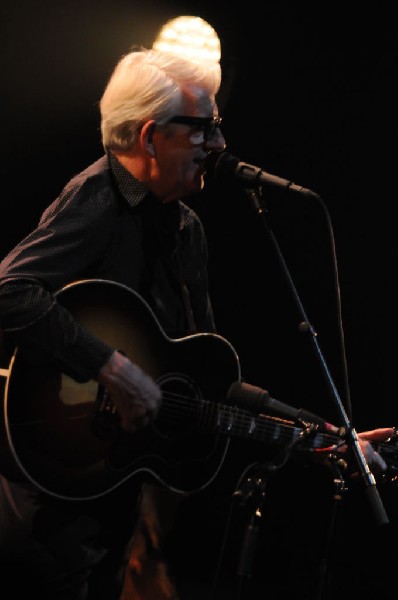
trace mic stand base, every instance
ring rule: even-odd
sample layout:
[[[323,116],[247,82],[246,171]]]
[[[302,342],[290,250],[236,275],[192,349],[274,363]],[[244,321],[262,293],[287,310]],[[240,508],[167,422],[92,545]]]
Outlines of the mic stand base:
[[[335,532],[338,514],[341,508],[343,495],[347,490],[340,468],[339,460],[334,454],[330,458],[331,467],[334,474],[334,488],[333,501],[331,515],[326,537],[325,545],[319,568],[319,574],[316,592],[313,600],[323,600],[325,592],[330,581],[330,557],[336,537]]]

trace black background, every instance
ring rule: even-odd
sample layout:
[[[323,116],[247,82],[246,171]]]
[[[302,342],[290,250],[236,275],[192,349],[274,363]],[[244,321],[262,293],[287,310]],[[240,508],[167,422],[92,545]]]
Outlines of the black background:
[[[340,409],[325,377],[325,366],[347,413],[352,406],[352,421],[357,430],[396,424],[397,295],[395,278],[398,247],[395,230],[396,203],[397,75],[397,19],[392,8],[368,6],[347,15],[345,6],[295,7],[247,2],[235,8],[227,2],[187,2],[139,2],[120,0],[23,1],[0,5],[2,106],[2,185],[0,247],[2,255],[35,225],[43,209],[57,196],[68,179],[101,155],[98,102],[115,62],[134,44],[150,45],[162,24],[181,13],[202,16],[216,29],[221,39],[224,80],[219,100],[228,151],[246,161],[318,192],[322,202],[263,189],[268,225],[273,230],[305,311],[317,335],[315,345],[309,334],[299,333],[300,315],[265,226],[242,189],[233,184],[221,183],[208,176],[204,193],[190,201],[203,220],[209,242],[211,291],[219,332],[236,347],[245,380],[269,390],[271,395],[293,406],[305,408],[339,424]],[[380,585],[387,591],[386,575],[391,572],[384,551],[375,558],[373,546],[381,543],[364,490],[348,497],[340,540],[344,551],[336,573],[356,572],[344,581],[345,590],[353,580],[357,590],[371,598]],[[267,527],[259,544],[282,552],[280,565],[291,560],[289,545],[278,529],[289,509],[296,498],[295,512],[322,520],[331,495],[311,513],[319,481],[281,469],[270,504],[276,503],[270,543]],[[380,491],[393,527],[397,519],[397,491],[383,487]],[[299,517],[307,542],[315,550],[325,537]],[[348,380],[345,376],[335,280],[337,266]],[[331,223],[336,255],[334,261],[328,217]],[[307,484],[309,501],[298,499]],[[374,587],[368,585],[370,571]]]

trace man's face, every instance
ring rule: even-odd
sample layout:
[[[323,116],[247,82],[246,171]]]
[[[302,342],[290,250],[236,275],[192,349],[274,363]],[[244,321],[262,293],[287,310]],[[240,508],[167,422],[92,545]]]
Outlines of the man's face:
[[[212,119],[217,116],[217,107],[207,95],[202,90],[192,89],[185,96],[183,108],[179,114],[175,116],[175,122],[171,121],[165,125],[155,127],[152,141],[155,155],[156,165],[151,184],[151,188],[165,203],[197,193],[203,188],[206,160],[210,151],[222,151],[225,147],[225,140],[217,122]]]

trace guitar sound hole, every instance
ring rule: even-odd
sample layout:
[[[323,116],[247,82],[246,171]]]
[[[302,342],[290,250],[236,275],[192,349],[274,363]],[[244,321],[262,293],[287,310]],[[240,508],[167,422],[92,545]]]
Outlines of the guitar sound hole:
[[[158,416],[153,426],[158,435],[168,438],[178,436],[190,435],[193,431],[197,431],[202,417],[203,407],[204,404],[199,386],[192,379],[181,373],[170,373],[160,378],[157,382],[161,388],[163,393],[162,405]]]

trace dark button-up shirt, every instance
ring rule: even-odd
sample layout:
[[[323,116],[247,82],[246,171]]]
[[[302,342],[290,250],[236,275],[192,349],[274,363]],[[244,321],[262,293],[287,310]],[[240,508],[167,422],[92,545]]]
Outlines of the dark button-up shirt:
[[[191,311],[197,331],[215,331],[215,326],[208,294],[206,241],[202,225],[197,214],[183,202],[179,201],[163,204],[140,182],[135,179],[110,152],[70,180],[60,195],[44,212],[38,225],[0,264],[0,315],[2,329],[20,341],[32,344],[60,361],[68,372],[80,380],[94,378],[114,349],[95,337],[58,302],[54,294],[68,284],[83,279],[104,279],[123,284],[139,293],[149,304],[167,335],[171,337],[179,337],[191,333],[187,314]],[[184,302],[183,289],[188,292],[189,303]]]

